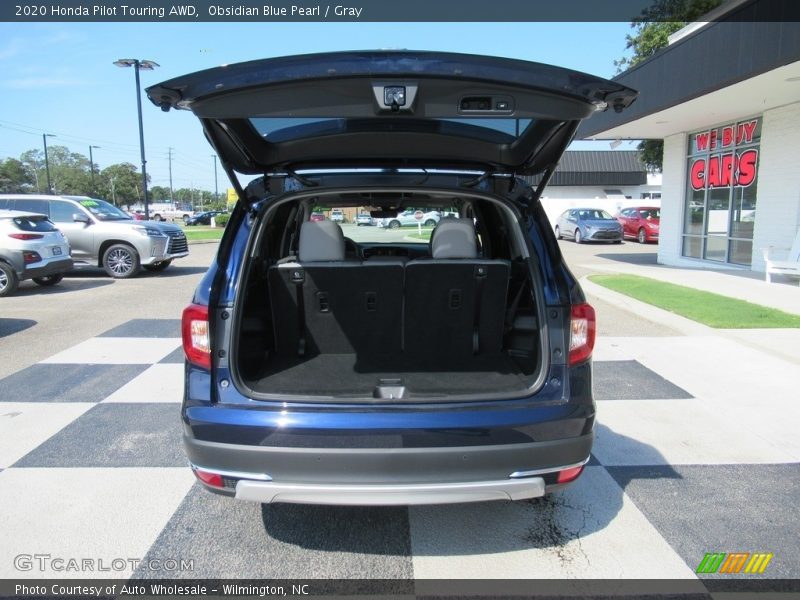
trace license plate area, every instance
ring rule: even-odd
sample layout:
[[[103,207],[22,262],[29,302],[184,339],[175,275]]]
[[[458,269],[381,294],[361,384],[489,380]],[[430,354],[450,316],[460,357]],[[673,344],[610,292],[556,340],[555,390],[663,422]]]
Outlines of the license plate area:
[[[53,256],[57,256],[62,255],[62,251],[61,247],[57,246],[53,246],[55,247],[52,247],[52,254]]]

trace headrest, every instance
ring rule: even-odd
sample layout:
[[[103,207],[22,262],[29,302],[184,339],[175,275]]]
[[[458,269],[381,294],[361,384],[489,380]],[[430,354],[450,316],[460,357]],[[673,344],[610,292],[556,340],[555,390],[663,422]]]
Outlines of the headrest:
[[[471,218],[452,218],[448,217],[440,220],[433,232],[431,243],[431,251],[433,259],[468,258],[477,258],[477,245],[475,227]]]
[[[322,221],[311,221],[302,223],[300,233],[298,258],[300,262],[339,261],[343,261],[345,257],[345,245],[343,233],[338,224],[328,220]]]

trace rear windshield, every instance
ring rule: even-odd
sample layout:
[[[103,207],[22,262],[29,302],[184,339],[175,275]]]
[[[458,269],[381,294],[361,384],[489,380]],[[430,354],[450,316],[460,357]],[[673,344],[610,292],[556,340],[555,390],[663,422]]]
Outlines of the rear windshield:
[[[53,223],[45,216],[18,217],[11,219],[17,228],[23,231],[36,232],[50,232],[58,230]]]
[[[314,207],[311,220],[330,220],[332,215],[337,215],[337,222],[346,237],[357,243],[412,243],[427,244],[434,227],[443,219],[460,216],[456,208],[448,206],[407,207],[390,213],[382,213],[372,212],[366,207],[353,206],[333,209],[325,206]]]
[[[653,208],[651,209],[639,209],[639,213],[643,219],[660,219],[660,209]]]
[[[434,132],[446,135],[465,137],[486,141],[502,143],[512,141],[520,136],[532,123],[533,119],[489,118],[403,119],[386,118],[360,119],[332,118],[250,118],[250,123],[266,141],[274,143],[350,132],[379,130],[383,127],[392,131]]]

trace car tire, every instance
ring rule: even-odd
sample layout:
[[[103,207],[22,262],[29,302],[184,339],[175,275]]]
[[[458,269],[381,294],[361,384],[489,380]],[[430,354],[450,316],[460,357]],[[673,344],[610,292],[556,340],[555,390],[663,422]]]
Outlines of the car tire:
[[[562,239],[562,235],[561,235],[559,227],[556,225],[554,230],[556,239],[558,240]]]
[[[574,233],[574,239],[575,243],[580,244],[583,242],[582,235],[580,229],[576,229]]]
[[[153,215],[152,220],[158,222],[163,222],[164,220],[161,215],[157,213]]]
[[[33,278],[33,281],[38,285],[46,287],[53,286],[59,283],[63,280],[63,274],[57,274],[53,275],[42,277]]]
[[[647,240],[646,232],[644,228],[640,228],[638,231],[637,236],[637,240],[640,244],[644,244],[648,241]]]
[[[436,225],[436,221],[433,219],[429,219],[424,222],[424,226],[428,227],[432,227]]]
[[[12,267],[6,263],[0,262],[0,297],[11,296],[17,289],[19,284],[19,280],[16,273]]]
[[[172,261],[170,258],[169,260],[165,260],[160,262],[148,265],[141,265],[146,270],[152,272],[159,272],[163,271],[169,267]]]
[[[401,225],[399,221],[395,220],[392,220],[388,225],[389,230],[390,229],[395,229],[400,228]]]
[[[103,255],[102,265],[107,274],[116,279],[123,279],[132,277],[136,275],[140,268],[140,261],[139,256],[135,249],[125,244],[114,244],[107,248]]]
[[[184,224],[188,224],[191,217],[188,215],[183,215],[183,220]]]

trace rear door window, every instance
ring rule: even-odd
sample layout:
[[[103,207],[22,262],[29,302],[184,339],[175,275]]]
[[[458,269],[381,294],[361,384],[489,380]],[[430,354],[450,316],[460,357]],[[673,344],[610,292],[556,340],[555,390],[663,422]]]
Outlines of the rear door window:
[[[78,208],[68,202],[60,201],[49,201],[51,220],[55,222],[64,222],[69,223],[73,222],[73,214],[80,212]]]
[[[49,215],[49,209],[47,200],[35,199],[21,199],[19,198],[15,200],[14,206],[14,210],[39,213]]]

